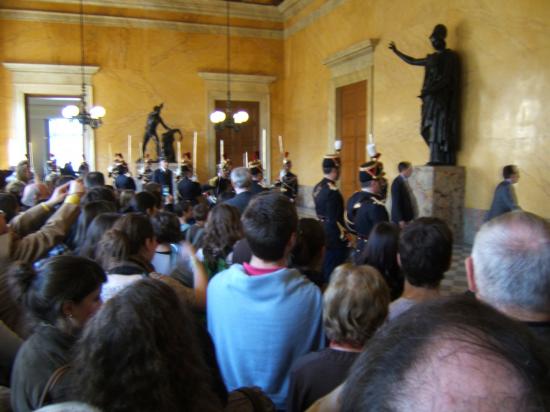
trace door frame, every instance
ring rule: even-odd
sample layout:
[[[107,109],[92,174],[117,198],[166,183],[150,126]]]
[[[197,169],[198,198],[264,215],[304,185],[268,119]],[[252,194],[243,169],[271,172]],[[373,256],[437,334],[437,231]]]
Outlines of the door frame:
[[[271,132],[270,89],[270,84],[276,80],[275,76],[237,74],[231,74],[231,94],[232,100],[258,102],[260,118],[259,126],[260,132],[259,140],[261,143],[261,136],[262,130],[266,131],[267,140],[266,155],[266,164],[264,164],[265,174],[264,178],[268,184],[271,180]],[[215,160],[217,148],[215,142],[216,137],[214,125],[210,121],[209,116],[215,109],[215,100],[227,100],[227,73],[198,72],[198,75],[205,81],[206,97],[206,133],[208,156],[208,169],[210,176],[201,177],[203,180],[216,174],[216,164]]]
[[[328,111],[328,130],[327,147],[328,153],[334,153],[334,143],[338,136],[339,125],[340,117],[338,112],[337,97],[337,89],[340,87],[366,80],[367,84],[366,102],[367,112],[366,121],[367,145],[369,141],[369,136],[374,136],[373,120],[374,106],[374,54],[375,40],[368,39],[347,48],[331,55],[323,61],[323,64],[331,70],[331,78],[329,84]],[[365,145],[365,158],[367,158],[367,150]]]
[[[11,127],[11,137],[8,144],[8,161],[10,165],[15,165],[24,158],[29,149],[27,133],[26,106],[26,95],[53,95],[80,96],[82,92],[81,66],[17,63],[3,63],[4,67],[11,72],[13,88],[13,115]],[[95,137],[93,129],[85,127],[84,152],[91,169],[95,171]],[[93,106],[93,97],[92,76],[99,71],[99,66],[84,66],[86,97],[86,102],[89,107]]]

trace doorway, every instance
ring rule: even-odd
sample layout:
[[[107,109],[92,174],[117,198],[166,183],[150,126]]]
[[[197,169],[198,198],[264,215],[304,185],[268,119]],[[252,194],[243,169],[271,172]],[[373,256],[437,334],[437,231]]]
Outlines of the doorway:
[[[27,146],[29,150],[31,165],[36,173],[42,178],[47,174],[46,163],[49,159],[50,153],[54,155],[58,166],[63,167],[70,162],[72,166],[76,171],[82,161],[82,156],[85,151],[82,126],[79,122],[64,118],[61,113],[62,108],[70,104],[77,104],[81,98],[77,96],[59,96],[25,95],[25,103]]]
[[[341,162],[342,160],[341,179],[341,185],[340,189],[346,201],[355,191],[360,190],[360,183],[358,177],[358,170],[361,164],[365,162],[366,144],[367,116],[367,80],[343,86],[336,89],[336,111],[337,135],[342,141]]]
[[[241,166],[248,167],[244,163],[244,157],[247,152],[249,161],[254,159],[256,152],[260,153],[260,127],[259,102],[247,101],[231,101],[233,114],[240,110],[245,110],[249,115],[249,120],[245,123],[241,125],[241,128],[238,133],[230,129],[225,129],[222,131],[216,131],[216,164],[220,164],[220,140],[224,140],[224,153],[232,162],[233,167],[237,167]],[[216,110],[225,111],[227,104],[227,100],[215,100],[215,106]],[[262,166],[266,169],[266,164]]]

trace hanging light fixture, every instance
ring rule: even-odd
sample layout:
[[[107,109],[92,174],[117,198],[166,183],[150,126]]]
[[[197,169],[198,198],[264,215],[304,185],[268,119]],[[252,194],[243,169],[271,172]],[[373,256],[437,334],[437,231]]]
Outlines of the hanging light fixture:
[[[241,110],[233,113],[231,106],[230,74],[230,64],[231,60],[230,49],[230,2],[226,0],[226,10],[227,20],[226,24],[227,34],[227,98],[225,111],[217,110],[210,114],[210,121],[215,124],[215,129],[221,131],[227,128],[238,132],[242,124],[247,122],[249,118],[248,112]]]
[[[86,96],[85,73],[85,60],[84,37],[84,17],[83,0],[80,0],[80,32],[81,54],[81,65],[82,87],[82,92],[80,97],[80,101],[78,105],[68,105],[62,109],[62,116],[68,119],[78,120],[83,126],[89,126],[95,129],[102,125],[102,118],[106,115],[106,110],[101,106],[93,106],[88,113],[86,106]]]

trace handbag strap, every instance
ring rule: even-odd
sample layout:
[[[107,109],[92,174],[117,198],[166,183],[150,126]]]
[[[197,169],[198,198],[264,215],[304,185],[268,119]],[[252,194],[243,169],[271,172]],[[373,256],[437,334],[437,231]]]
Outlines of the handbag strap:
[[[37,407],[40,408],[45,404],[48,397],[51,391],[56,385],[62,376],[70,369],[70,365],[65,365],[58,368],[52,373],[47,382],[45,386],[39,399],[39,403],[38,403]]]

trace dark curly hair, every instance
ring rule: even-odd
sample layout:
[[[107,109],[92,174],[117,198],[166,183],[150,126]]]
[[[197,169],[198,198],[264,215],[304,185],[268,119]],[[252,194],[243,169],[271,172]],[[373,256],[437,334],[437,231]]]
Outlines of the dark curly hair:
[[[88,324],[75,350],[76,358],[74,362],[77,399],[109,412],[131,412],[208,411],[221,410],[211,390],[209,376],[198,343],[191,313],[182,305],[173,291],[168,285],[156,280],[144,279],[130,285],[106,302],[102,308]]]
[[[182,239],[182,234],[180,230],[180,223],[176,214],[164,211],[161,211],[151,217],[151,221],[156,238],[159,243],[179,243]]]
[[[223,203],[216,206],[210,211],[206,225],[204,235],[201,241],[201,246],[203,250],[204,262],[211,273],[215,273],[217,268],[217,261],[220,259],[225,259],[232,250],[234,245],[243,235],[239,211],[234,207]]]

